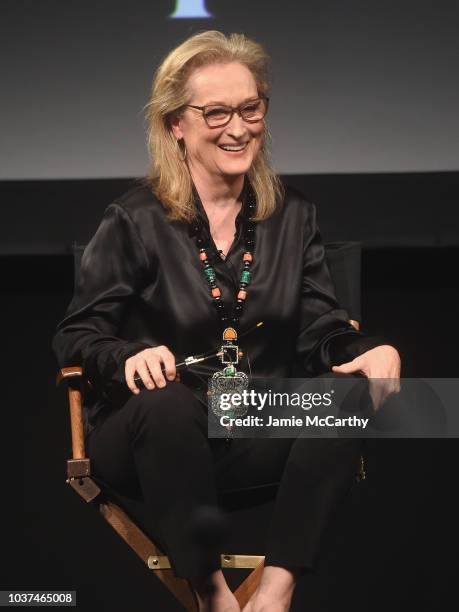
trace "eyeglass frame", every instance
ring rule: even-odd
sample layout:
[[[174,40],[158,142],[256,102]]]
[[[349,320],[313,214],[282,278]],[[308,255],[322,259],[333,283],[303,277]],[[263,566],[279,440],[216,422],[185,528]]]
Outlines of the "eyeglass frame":
[[[235,112],[240,116],[242,120],[248,123],[255,123],[264,119],[268,111],[269,105],[269,97],[265,96],[261,96],[247,101],[237,107],[233,107],[227,106],[223,104],[219,106],[232,110],[228,120],[228,121],[217,126],[210,126],[204,114],[204,108],[217,106],[218,108],[219,104],[209,104],[202,106],[193,105],[187,104],[183,107],[188,107],[196,109],[201,111],[204,120],[209,128],[212,129],[219,127],[223,127],[229,124],[231,121]],[[260,119],[252,120],[247,120],[242,117],[241,111],[241,107],[259,100],[264,100],[266,104],[266,109],[264,115]]]

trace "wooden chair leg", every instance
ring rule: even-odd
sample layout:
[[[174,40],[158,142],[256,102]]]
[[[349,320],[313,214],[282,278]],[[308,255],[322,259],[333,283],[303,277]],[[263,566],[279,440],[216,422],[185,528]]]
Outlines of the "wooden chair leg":
[[[99,505],[99,510],[104,518],[123,539],[137,554],[148,566],[149,564],[149,558],[154,557],[164,556],[164,554],[131,520],[121,508],[112,502],[104,502]],[[194,592],[186,579],[175,577],[171,569],[156,569],[155,574],[161,581],[173,594],[180,603],[190,612],[197,612],[198,608]]]
[[[99,505],[99,509],[103,517],[148,566],[186,609],[191,612],[197,612],[198,606],[193,590],[187,580],[175,577],[170,567],[168,559],[164,554],[131,520],[120,507],[112,502],[104,502]],[[222,555],[222,568],[229,567],[253,567],[254,563],[261,559],[255,569],[247,576],[234,593],[241,610],[246,604],[259,585],[264,565],[264,557],[260,556],[240,555]]]
[[[244,580],[238,587],[234,592],[236,598],[241,609],[246,605],[251,597],[258,587],[262,574],[264,566],[264,561],[261,562]]]

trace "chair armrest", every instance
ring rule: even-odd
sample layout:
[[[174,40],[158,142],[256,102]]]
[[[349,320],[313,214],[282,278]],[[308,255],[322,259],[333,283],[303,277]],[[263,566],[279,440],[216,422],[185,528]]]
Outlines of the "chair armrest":
[[[69,402],[73,458],[67,460],[67,482],[87,502],[93,501],[100,493],[100,489],[96,483],[90,477],[90,459],[85,456],[84,431],[82,409],[82,386],[84,382],[83,373],[83,369],[78,366],[73,366],[60,369],[56,378],[56,385],[59,385],[64,380],[67,384],[67,389]]]
[[[56,378],[56,387],[65,379],[73,378],[82,377],[83,373],[83,369],[77,365],[72,367],[67,367],[60,369]]]
[[[73,460],[85,459],[84,428],[83,424],[82,403],[82,393],[81,388],[83,381],[83,369],[77,366],[60,369],[56,381],[57,386],[64,380],[67,384],[70,414]]]

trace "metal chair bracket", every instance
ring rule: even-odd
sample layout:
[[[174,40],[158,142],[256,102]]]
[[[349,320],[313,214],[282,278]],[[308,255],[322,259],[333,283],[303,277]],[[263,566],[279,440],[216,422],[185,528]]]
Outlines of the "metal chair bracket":
[[[264,562],[265,556],[261,555],[254,555],[232,554],[221,554],[221,567],[224,568],[226,567],[231,568],[246,569],[250,568],[253,569],[257,567]]]
[[[221,554],[221,568],[254,569],[264,562],[265,557],[258,555],[226,554]],[[148,568],[152,570],[159,570],[172,569],[167,555],[155,555],[153,556],[149,556],[147,562]]]
[[[101,492],[101,490],[97,484],[88,476],[82,477],[74,477],[68,478],[66,482],[88,503],[93,501]]]
[[[90,458],[81,458],[79,459],[69,459],[67,462],[67,474],[68,478],[82,478],[86,476],[90,476]]]

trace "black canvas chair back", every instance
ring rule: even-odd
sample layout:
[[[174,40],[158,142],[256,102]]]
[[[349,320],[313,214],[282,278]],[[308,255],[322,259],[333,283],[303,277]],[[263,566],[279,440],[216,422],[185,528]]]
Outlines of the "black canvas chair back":
[[[341,307],[347,311],[350,319],[361,323],[361,243],[357,242],[334,242],[325,244],[325,250],[327,262],[332,280],[334,284],[337,300]]]

